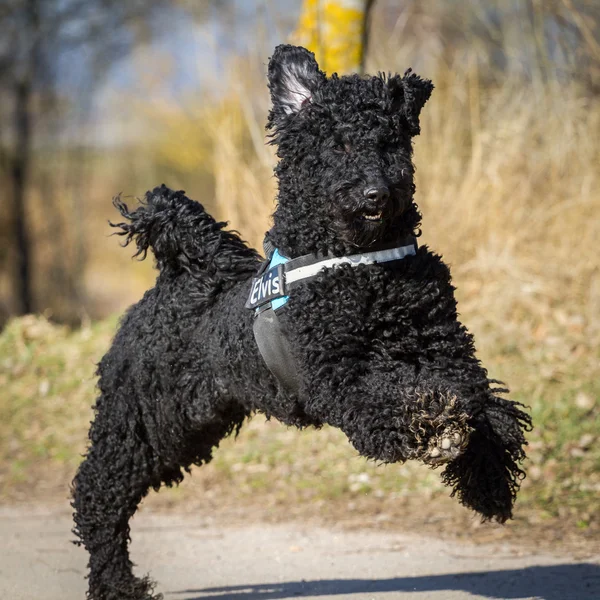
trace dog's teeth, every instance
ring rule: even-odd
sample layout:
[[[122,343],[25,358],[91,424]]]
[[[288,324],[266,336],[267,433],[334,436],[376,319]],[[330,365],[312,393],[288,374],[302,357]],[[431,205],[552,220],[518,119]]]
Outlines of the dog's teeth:
[[[432,458],[436,458],[440,456],[441,454],[441,453],[440,449],[436,447],[435,449],[434,447],[430,453],[430,457]]]
[[[450,438],[443,438],[441,444],[441,448],[444,450],[448,450],[450,449],[452,445],[452,440],[451,442]]]

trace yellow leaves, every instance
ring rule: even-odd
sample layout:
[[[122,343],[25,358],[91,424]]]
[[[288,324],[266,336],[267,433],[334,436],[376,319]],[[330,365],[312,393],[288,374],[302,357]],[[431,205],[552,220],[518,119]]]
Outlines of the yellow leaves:
[[[275,192],[272,170],[274,159],[272,151],[264,142],[265,107],[259,106],[262,96],[257,93],[255,98],[249,100],[246,87],[236,87],[234,75],[228,92],[217,98],[198,98],[180,99],[175,103],[157,103],[145,108],[156,132],[152,146],[154,164],[160,171],[175,174],[183,181],[196,181],[196,189],[190,189],[190,195],[202,201],[216,218],[227,220],[233,228],[242,231],[245,239],[260,249],[270,213],[273,212]],[[198,198],[199,181],[208,192],[207,197]],[[255,90],[257,82],[249,82]]]
[[[244,126],[239,103],[236,98],[224,98],[219,102],[212,101],[205,104],[197,101],[190,101],[186,107],[178,103],[170,104],[166,102],[157,103],[144,107],[157,132],[157,137],[160,141],[154,148],[155,158],[159,164],[182,174],[193,173],[199,170],[212,171],[213,148],[218,130],[227,129],[221,133],[228,135],[234,144],[238,144],[244,135]]]
[[[162,165],[180,172],[192,172],[197,169],[199,165],[205,163],[210,154],[205,136],[199,135],[199,128],[202,129],[201,123],[193,119],[176,109],[172,110],[164,106],[161,111],[152,106],[153,120],[163,129],[169,133],[160,137],[160,143],[155,146],[155,159]]]
[[[329,74],[334,72],[343,73],[359,71],[361,67],[363,48],[363,35],[367,2],[363,0],[304,0],[302,11],[298,26],[292,37],[292,41],[313,51],[321,68]]]

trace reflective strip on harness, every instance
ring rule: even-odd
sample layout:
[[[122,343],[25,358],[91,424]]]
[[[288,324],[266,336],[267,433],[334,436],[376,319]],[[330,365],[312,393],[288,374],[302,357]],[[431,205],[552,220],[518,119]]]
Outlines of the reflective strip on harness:
[[[330,268],[344,264],[348,264],[352,266],[364,265],[388,262],[402,259],[409,255],[413,255],[416,253],[414,244],[411,245],[385,250],[342,257],[336,257],[319,261],[311,265],[303,266],[293,269],[285,273],[285,283],[291,284],[300,280],[314,276],[323,269]]]

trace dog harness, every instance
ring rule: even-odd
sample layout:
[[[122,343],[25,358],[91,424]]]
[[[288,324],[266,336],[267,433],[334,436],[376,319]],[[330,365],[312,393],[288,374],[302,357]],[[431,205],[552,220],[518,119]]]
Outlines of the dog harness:
[[[401,260],[408,256],[416,254],[417,243],[415,238],[411,238],[409,245],[339,257],[327,257],[315,255],[305,255],[291,260],[284,256],[266,240],[263,246],[267,257],[253,281],[245,307],[255,311],[253,327],[254,337],[260,353],[268,368],[287,392],[296,396],[299,389],[299,375],[290,344],[281,327],[277,314],[286,304],[293,289],[300,284],[315,278],[322,270],[346,264],[353,267]]]

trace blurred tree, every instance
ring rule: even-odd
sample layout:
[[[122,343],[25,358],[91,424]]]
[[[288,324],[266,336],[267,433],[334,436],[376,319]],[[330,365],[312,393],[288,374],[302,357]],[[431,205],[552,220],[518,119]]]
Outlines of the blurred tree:
[[[36,148],[43,144],[52,145],[56,140],[40,140],[40,134],[56,116],[56,107],[72,93],[81,100],[81,90],[58,90],[59,72],[67,55],[71,53],[70,69],[81,70],[87,65],[88,78],[84,89],[88,92],[112,64],[131,50],[133,46],[151,33],[151,20],[160,9],[169,4],[167,0],[34,0],[4,0],[0,6],[0,85],[0,167],[4,166],[4,176],[8,182],[14,235],[16,292],[19,314],[35,310],[32,288],[32,249],[31,228],[27,208],[27,196]],[[82,271],[82,255],[78,254],[79,265],[68,279],[74,291]],[[60,222],[52,212],[57,207],[48,205],[46,218],[58,228]],[[61,242],[61,231],[53,231],[57,243]],[[74,58],[74,50],[81,52]],[[82,219],[75,219],[76,226]]]
[[[369,16],[375,0],[304,0],[298,26],[293,35],[293,41],[314,51],[319,65],[328,73],[362,72],[368,44]]]

